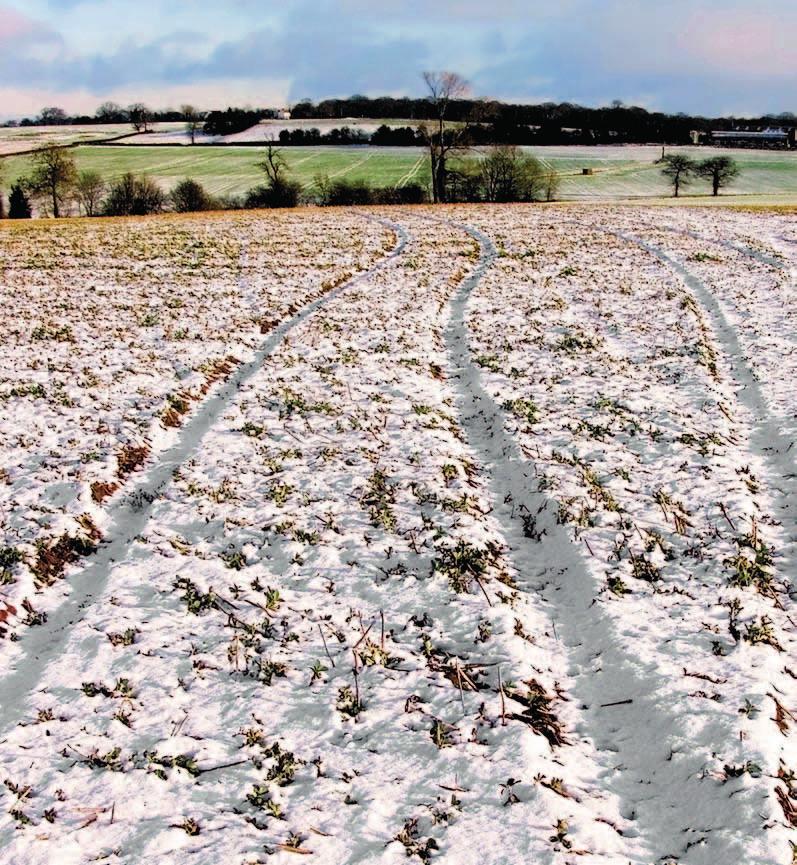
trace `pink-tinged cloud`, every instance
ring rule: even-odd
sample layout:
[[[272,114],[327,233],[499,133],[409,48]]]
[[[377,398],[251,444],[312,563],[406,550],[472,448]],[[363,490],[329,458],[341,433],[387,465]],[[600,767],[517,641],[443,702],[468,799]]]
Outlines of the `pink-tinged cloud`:
[[[39,23],[18,11],[8,7],[0,6],[0,42],[8,42],[36,34],[42,29]]]
[[[184,84],[164,85],[160,84],[132,85],[105,90],[100,94],[79,87],[55,91],[43,87],[5,86],[0,83],[0,121],[11,117],[36,116],[44,106],[58,105],[70,113],[93,115],[100,101],[107,99],[125,105],[141,100],[152,106],[178,108],[181,104],[190,103],[209,108],[225,108],[231,103],[246,105],[287,105],[290,82],[285,79],[266,79],[243,79],[206,81]]]
[[[738,10],[729,12],[724,17],[693,14],[693,26],[690,31],[700,35],[699,44],[693,46],[693,53],[701,57],[704,62],[712,67],[740,73],[750,77],[757,77],[761,75],[784,75],[793,76],[795,72],[795,45],[797,41],[797,17],[793,14],[782,14],[775,18],[763,15],[759,12]]]

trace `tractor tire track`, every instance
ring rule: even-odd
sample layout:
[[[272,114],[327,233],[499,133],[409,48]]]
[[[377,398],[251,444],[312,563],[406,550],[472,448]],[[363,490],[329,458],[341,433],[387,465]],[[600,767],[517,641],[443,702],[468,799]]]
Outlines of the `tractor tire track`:
[[[781,633],[787,642],[786,657],[794,657],[795,628],[790,606],[797,597],[797,506],[797,468],[793,441],[783,434],[777,418],[773,414],[759,384],[760,379],[747,360],[737,331],[728,320],[722,303],[705,283],[682,262],[660,246],[635,235],[608,229],[597,229],[642,249],[670,270],[683,284],[698,304],[707,320],[730,376],[730,388],[739,405],[749,414],[743,425],[746,429],[746,452],[761,459],[765,468],[764,494],[778,523],[784,529],[785,543],[777,552],[776,563],[786,590],[777,601],[791,627]],[[788,271],[789,266],[775,258],[739,243],[714,239],[689,231],[669,226],[660,226],[663,230],[734,251],[752,260],[777,269]],[[793,679],[787,668],[782,666],[778,672],[765,672],[761,696],[770,695],[769,687],[782,694],[793,694]],[[778,744],[783,765],[793,765],[793,755],[789,758],[789,742],[785,739]],[[572,222],[580,227],[589,228],[584,223]]]
[[[70,593],[41,626],[29,628],[22,637],[23,651],[12,668],[0,678],[0,737],[4,737],[23,715],[26,699],[35,689],[45,668],[61,651],[73,626],[83,618],[84,612],[104,590],[114,564],[126,557],[131,545],[146,525],[154,504],[177,471],[201,448],[204,435],[219,419],[241,387],[252,377],[292,330],[342,292],[367,279],[403,253],[409,237],[404,229],[387,220],[365,215],[368,220],[376,221],[395,232],[396,242],[392,250],[371,267],[362,271],[311,302],[273,329],[250,361],[238,367],[226,382],[185,423],[175,444],[159,455],[157,461],[149,467],[140,482],[123,498],[109,509],[110,527],[105,540],[82,570],[69,577]]]
[[[745,359],[744,351],[736,330],[728,321],[721,303],[706,285],[682,263],[658,246],[634,235],[615,233],[618,238],[638,246],[648,252],[676,274],[700,304],[710,321],[712,330],[722,350],[733,380],[732,385],[739,403],[751,413],[754,423],[750,431],[751,450],[763,459],[768,468],[769,487],[777,501],[784,526],[788,527],[791,545],[797,544],[797,471],[795,443],[782,434],[778,421],[773,415],[759,385],[759,378]],[[711,242],[736,251],[770,266],[786,267],[769,256],[731,242],[714,241],[693,233],[667,228],[667,230],[685,234],[702,242]],[[790,571],[793,575],[797,566],[797,551]]]
[[[571,692],[579,699],[584,718],[578,734],[593,741],[602,766],[606,787],[623,801],[625,818],[635,821],[633,830],[626,830],[629,862],[646,863],[675,859],[695,865],[771,865],[771,860],[752,856],[749,840],[738,829],[757,808],[756,798],[734,795],[732,790],[703,779],[704,759],[691,745],[687,719],[675,711],[667,689],[668,681],[651,662],[644,662],[626,648],[616,625],[596,598],[598,588],[581,555],[556,519],[557,504],[539,487],[534,464],[525,458],[518,444],[506,430],[506,415],[484,388],[469,348],[466,309],[471,294],[498,254],[490,238],[473,227],[461,226],[481,245],[481,260],[450,303],[451,317],[445,333],[453,375],[458,382],[458,406],[468,442],[482,460],[495,501],[495,513],[511,546],[510,555],[529,590],[539,595],[566,646],[571,660]]]

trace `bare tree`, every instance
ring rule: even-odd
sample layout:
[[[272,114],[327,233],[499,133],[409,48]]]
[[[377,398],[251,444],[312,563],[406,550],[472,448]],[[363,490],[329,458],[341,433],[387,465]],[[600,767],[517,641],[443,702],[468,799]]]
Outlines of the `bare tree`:
[[[181,112],[185,121],[185,127],[190,136],[191,144],[195,144],[195,140],[196,134],[202,123],[202,115],[193,105],[188,104],[181,106]]]
[[[60,217],[62,207],[67,200],[73,189],[76,181],[76,170],[74,160],[70,152],[64,148],[53,145],[45,145],[34,152],[32,158],[33,172],[29,181],[29,186],[32,191],[46,198],[52,209],[52,215],[56,218]]]
[[[265,159],[256,165],[266,173],[266,184],[251,189],[247,194],[245,207],[295,207],[298,202],[301,189],[300,184],[290,178],[288,166],[280,152],[273,144],[268,143]]]
[[[111,101],[105,101],[97,109],[94,116],[103,123],[118,123],[128,121],[128,113],[118,104]]]
[[[76,196],[85,215],[91,217],[99,214],[106,186],[100,174],[95,171],[88,170],[82,172],[78,175],[75,187]]]
[[[453,126],[447,122],[447,118],[451,102],[465,97],[470,90],[466,81],[455,72],[423,72],[423,77],[428,90],[428,99],[434,110],[434,120],[428,124],[424,122],[419,129],[429,148],[431,167],[433,201],[437,203],[447,201],[447,180],[448,162],[453,152],[463,148],[466,139],[467,127],[461,124]]]
[[[128,111],[129,118],[134,129],[138,132],[148,132],[151,122],[151,113],[147,106],[142,103],[135,103],[129,106]]]
[[[542,165],[536,158],[523,152],[520,148],[514,145],[499,145],[483,158],[480,164],[480,172],[484,198],[490,202],[534,201],[540,198],[544,190]]]
[[[667,154],[661,161],[664,166],[662,173],[669,179],[674,191],[674,197],[679,197],[680,189],[688,185],[695,171],[695,162],[689,157],[682,154]]]
[[[287,170],[287,165],[280,151],[274,147],[273,143],[268,143],[265,159],[257,164],[257,167],[262,169],[266,173],[269,183],[273,186],[278,186],[284,182],[284,175]]]
[[[550,202],[555,201],[559,192],[560,186],[560,180],[559,176],[554,168],[550,168],[546,174],[544,180],[544,185],[545,201]]]
[[[67,120],[67,115],[63,108],[53,106],[42,109],[39,119],[40,123],[47,125],[57,125],[64,124]]]
[[[711,180],[713,196],[718,196],[720,189],[726,186],[735,178],[740,174],[740,169],[735,160],[727,156],[717,156],[706,160],[702,162],[697,166],[696,171],[699,176]]]

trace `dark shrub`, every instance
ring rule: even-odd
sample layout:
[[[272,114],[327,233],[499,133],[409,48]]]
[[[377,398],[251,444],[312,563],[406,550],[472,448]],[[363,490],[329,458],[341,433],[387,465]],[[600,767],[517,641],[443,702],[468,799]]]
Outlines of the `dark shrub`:
[[[159,186],[150,178],[146,176],[137,177],[131,173],[127,173],[112,185],[104,206],[104,214],[111,216],[148,215],[159,212],[163,209],[164,195]]]
[[[214,206],[220,210],[241,210],[244,206],[244,200],[239,196],[232,194],[224,194],[216,197]]]
[[[32,213],[30,201],[24,189],[20,183],[17,183],[12,186],[9,198],[9,219],[27,219],[31,218]]]
[[[427,190],[419,184],[411,184],[401,187],[372,187],[362,180],[353,181],[342,179],[331,181],[327,178],[318,178],[316,182],[317,188],[317,203],[322,206],[347,206],[376,204],[395,205],[421,204],[428,200]]]
[[[302,185],[294,181],[280,179],[276,181],[255,187],[249,190],[245,198],[244,207],[249,208],[289,208],[297,206]]]
[[[318,192],[318,203],[322,206],[340,206],[365,205],[374,203],[374,197],[373,190],[363,181],[353,181],[342,179],[331,181],[327,178],[318,178],[317,182]]]
[[[428,195],[426,190],[421,184],[408,184],[402,187],[395,188],[389,187],[372,189],[374,203],[390,205],[405,205],[426,203],[428,200]]]
[[[171,192],[169,196],[174,210],[178,212],[192,212],[209,210],[213,208],[214,204],[213,200],[208,194],[200,183],[192,179],[188,178],[179,182]]]

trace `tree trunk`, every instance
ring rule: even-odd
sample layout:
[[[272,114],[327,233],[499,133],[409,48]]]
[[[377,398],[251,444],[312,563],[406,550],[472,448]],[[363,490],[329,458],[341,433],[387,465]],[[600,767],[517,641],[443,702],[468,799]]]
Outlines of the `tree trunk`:
[[[437,182],[438,190],[438,199],[440,203],[447,203],[447,183],[446,160],[442,152],[438,158],[438,178]]]
[[[52,195],[53,213],[53,218],[59,218],[60,214],[59,210],[57,190],[54,185],[51,190]]]
[[[432,193],[433,203],[438,203],[439,199],[438,190],[438,168],[434,142],[430,139],[430,155],[431,169]]]

